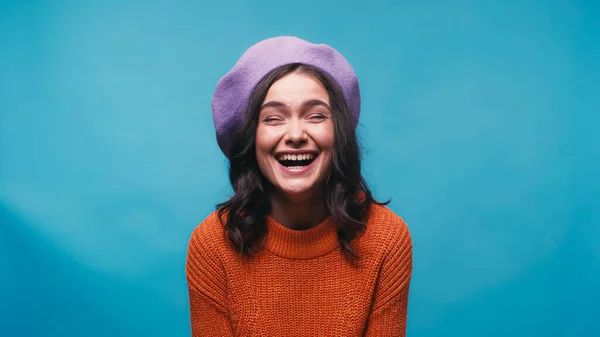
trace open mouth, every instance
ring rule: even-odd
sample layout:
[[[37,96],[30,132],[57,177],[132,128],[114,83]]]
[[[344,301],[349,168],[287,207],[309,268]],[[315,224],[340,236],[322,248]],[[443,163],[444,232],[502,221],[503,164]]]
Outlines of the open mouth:
[[[306,153],[302,154],[284,154],[280,155],[276,158],[281,165],[290,168],[300,168],[305,167],[311,164],[318,156],[318,154],[310,153]]]

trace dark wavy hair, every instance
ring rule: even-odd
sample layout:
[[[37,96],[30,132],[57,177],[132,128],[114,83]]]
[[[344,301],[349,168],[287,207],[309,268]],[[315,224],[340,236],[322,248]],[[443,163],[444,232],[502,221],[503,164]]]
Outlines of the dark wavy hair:
[[[259,168],[255,152],[255,143],[259,112],[269,88],[279,79],[290,73],[297,72],[309,75],[323,83],[329,95],[334,127],[334,146],[331,171],[324,187],[326,208],[337,226],[338,240],[344,255],[355,261],[358,257],[350,242],[366,229],[365,220],[372,203],[384,205],[390,202],[379,203],[375,200],[361,173],[361,159],[359,143],[351,121],[348,108],[342,90],[329,75],[316,67],[297,63],[278,67],[266,75],[257,85],[251,95],[246,111],[245,120],[235,135],[232,144],[229,162],[229,177],[234,193],[230,199],[217,205],[218,213],[221,220],[226,213],[225,229],[231,243],[242,255],[251,256],[260,249],[260,243],[267,231],[266,216],[271,212],[271,204],[268,191],[273,186],[264,177]]]

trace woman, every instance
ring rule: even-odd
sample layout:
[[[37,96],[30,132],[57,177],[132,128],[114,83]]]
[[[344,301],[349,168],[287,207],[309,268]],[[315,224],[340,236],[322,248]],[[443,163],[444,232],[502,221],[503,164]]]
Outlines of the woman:
[[[412,270],[412,242],[406,223],[383,204],[375,201],[361,174],[360,152],[355,130],[360,114],[360,95],[356,75],[344,57],[330,46],[311,43],[295,37],[276,37],[259,42],[247,50],[236,64],[217,84],[212,105],[218,143],[230,162],[230,180],[235,194],[194,229],[189,243],[186,270],[189,292],[192,335],[200,336],[405,336],[409,288]]]

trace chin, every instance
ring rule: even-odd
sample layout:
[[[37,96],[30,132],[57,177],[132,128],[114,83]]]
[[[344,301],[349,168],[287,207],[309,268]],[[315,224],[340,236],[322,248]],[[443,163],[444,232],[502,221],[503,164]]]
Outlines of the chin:
[[[318,191],[314,186],[286,186],[282,184],[282,185],[277,186],[278,191],[288,200],[296,202],[305,201],[317,195]]]
[[[315,197],[322,197],[322,189],[324,182],[324,174],[323,167],[327,164],[318,152],[310,153],[292,156],[284,154],[278,156],[271,156],[267,161],[263,161],[261,168],[277,194],[286,199],[292,202],[304,202]]]

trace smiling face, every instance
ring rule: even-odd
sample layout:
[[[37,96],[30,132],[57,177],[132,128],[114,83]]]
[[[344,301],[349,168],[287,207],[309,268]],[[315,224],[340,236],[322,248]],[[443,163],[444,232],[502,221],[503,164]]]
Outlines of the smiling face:
[[[321,193],[321,189],[330,171],[334,144],[334,127],[328,92],[321,82],[306,74],[295,72],[287,75],[276,81],[268,90],[260,110],[256,135],[256,156],[259,167],[264,177],[281,193],[290,200],[299,201]]]

